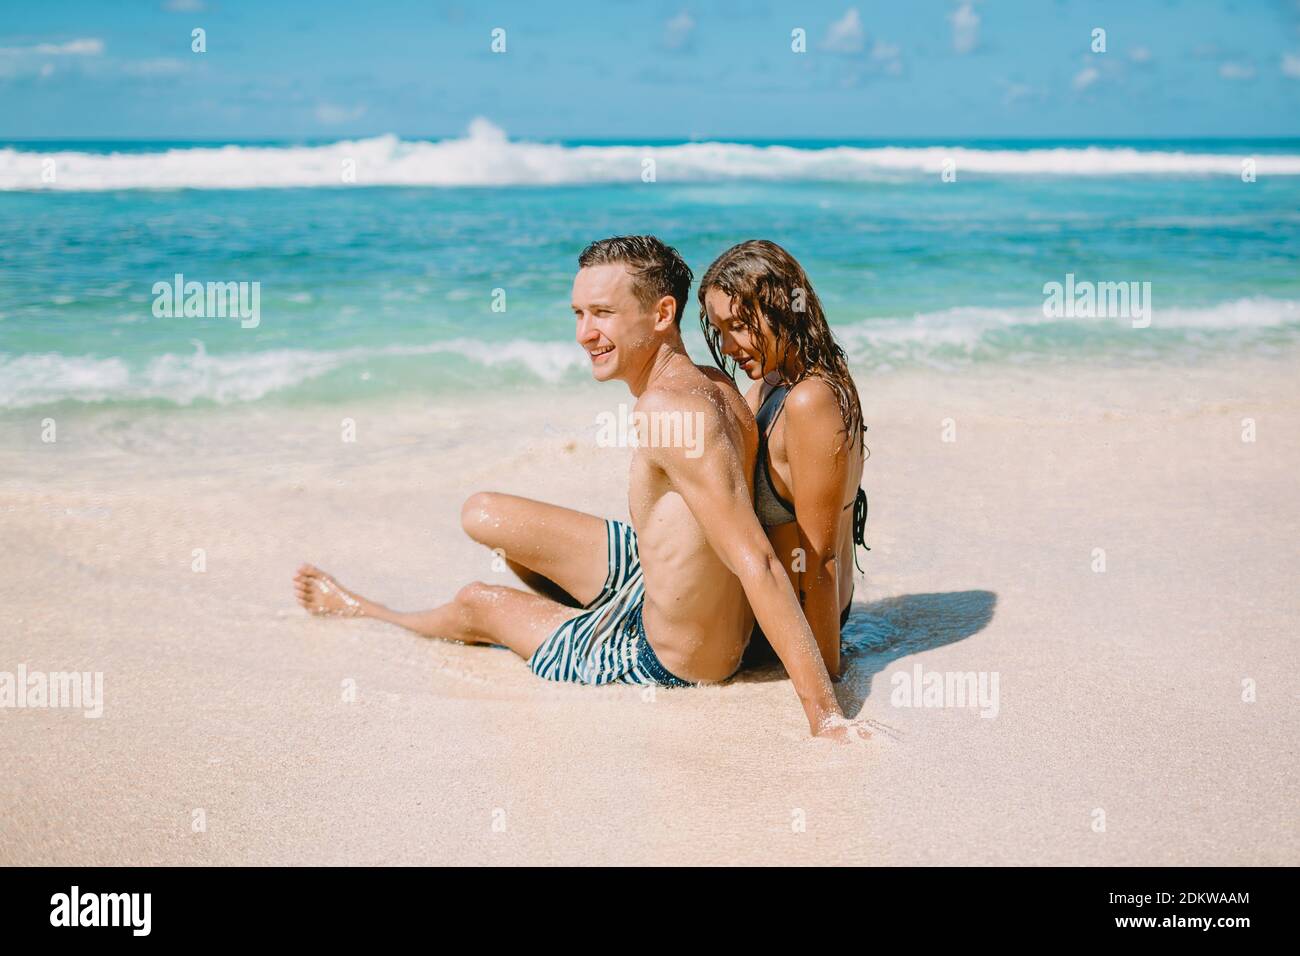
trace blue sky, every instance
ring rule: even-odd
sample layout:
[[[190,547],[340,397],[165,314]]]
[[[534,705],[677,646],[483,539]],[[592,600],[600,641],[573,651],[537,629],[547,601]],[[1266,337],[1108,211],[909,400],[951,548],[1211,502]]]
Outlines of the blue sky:
[[[412,137],[461,134],[475,116],[484,116],[516,138],[966,138],[977,137],[1294,136],[1300,134],[1300,0],[1139,0],[1083,3],[1064,0],[916,0],[900,3],[659,2],[652,0],[557,4],[380,0],[275,4],[226,0],[123,0],[114,2],[6,1],[0,24],[0,138],[132,138],[165,139],[336,138],[392,132]],[[207,52],[191,52],[191,30],[205,29]],[[491,53],[492,29],[505,29],[506,53]],[[1093,28],[1106,30],[1106,53],[1091,52]],[[806,53],[792,53],[791,30],[806,31]]]

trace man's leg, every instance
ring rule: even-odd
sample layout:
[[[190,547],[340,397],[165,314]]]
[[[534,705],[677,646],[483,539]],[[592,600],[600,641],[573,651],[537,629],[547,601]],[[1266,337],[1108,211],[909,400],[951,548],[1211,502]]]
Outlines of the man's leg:
[[[482,492],[471,496],[462,507],[462,527],[471,538],[493,550],[500,549],[508,566],[530,587],[555,601],[574,606],[587,605],[601,593],[609,573],[606,521],[593,515],[509,494]]]
[[[451,602],[431,610],[412,612],[395,611],[347,590],[328,574],[310,565],[302,565],[295,579],[298,600],[313,614],[371,618],[395,624],[425,636],[474,644],[498,644],[507,646],[526,660],[563,622],[575,616],[575,610],[541,596],[506,587],[475,582],[462,588]]]

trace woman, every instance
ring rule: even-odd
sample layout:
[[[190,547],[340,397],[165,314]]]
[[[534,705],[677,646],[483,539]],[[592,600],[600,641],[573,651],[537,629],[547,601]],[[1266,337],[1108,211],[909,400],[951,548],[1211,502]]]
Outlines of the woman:
[[[819,301],[799,263],[786,250],[769,241],[753,239],[730,248],[712,264],[700,283],[701,326],[716,364],[729,374],[737,367],[753,382],[745,397],[759,424],[760,443],[754,478],[756,511],[776,554],[783,559],[832,678],[840,676],[840,631],[848,617],[852,595],[856,544],[861,544],[867,497],[860,488],[864,462],[864,424],[859,398],[842,349],[835,343]],[[766,638],[756,629],[745,658],[749,664],[775,658]]]

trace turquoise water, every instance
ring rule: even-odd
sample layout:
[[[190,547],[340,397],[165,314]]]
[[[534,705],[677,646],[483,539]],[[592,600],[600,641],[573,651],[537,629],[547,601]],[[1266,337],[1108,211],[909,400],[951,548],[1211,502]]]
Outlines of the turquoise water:
[[[945,146],[721,145],[533,145],[508,143],[488,135],[447,144],[379,143],[236,147],[233,160],[210,147],[179,144],[0,144],[0,409],[122,402],[181,406],[351,398],[581,382],[587,375],[567,304],[576,255],[588,240],[615,233],[653,232],[677,247],[699,275],[728,244],[756,236],[777,240],[801,259],[855,365],[882,375],[898,368],[1086,360],[1173,364],[1225,353],[1285,354],[1300,343],[1300,179],[1300,143],[1083,144],[967,144],[958,148],[957,182],[944,182],[932,166]],[[1078,281],[1151,283],[1151,326],[1136,330],[1126,317],[1053,319],[1043,316],[1043,286],[1072,273]],[[259,325],[244,329],[237,318],[155,316],[153,287],[178,273],[187,280],[260,283]],[[362,157],[357,183],[334,182],[339,155]],[[40,158],[56,156],[58,180],[43,184],[30,176]],[[1261,158],[1257,182],[1244,182],[1236,171],[1246,155]],[[657,182],[639,178],[645,155],[658,161]],[[684,322],[699,345],[695,303]],[[1271,156],[1280,173],[1263,173]]]

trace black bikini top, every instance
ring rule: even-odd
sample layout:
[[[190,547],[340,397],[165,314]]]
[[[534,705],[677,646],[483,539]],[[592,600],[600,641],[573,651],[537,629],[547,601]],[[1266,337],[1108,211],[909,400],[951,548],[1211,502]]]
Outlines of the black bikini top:
[[[762,526],[768,528],[795,521],[794,506],[783,498],[776,490],[771,480],[768,459],[768,443],[770,431],[783,408],[790,389],[789,385],[781,385],[771,389],[755,415],[759,431],[759,444],[754,476],[755,510]]]
[[[772,482],[769,467],[768,443],[770,432],[785,403],[791,387],[783,384],[772,388],[764,399],[755,417],[759,430],[759,441],[754,480],[755,495],[754,502],[756,513],[764,529],[795,521],[794,505],[780,495]],[[864,538],[868,506],[865,490],[859,488],[854,500],[844,508],[853,507],[853,543],[868,550]],[[857,565],[856,548],[854,556]]]

